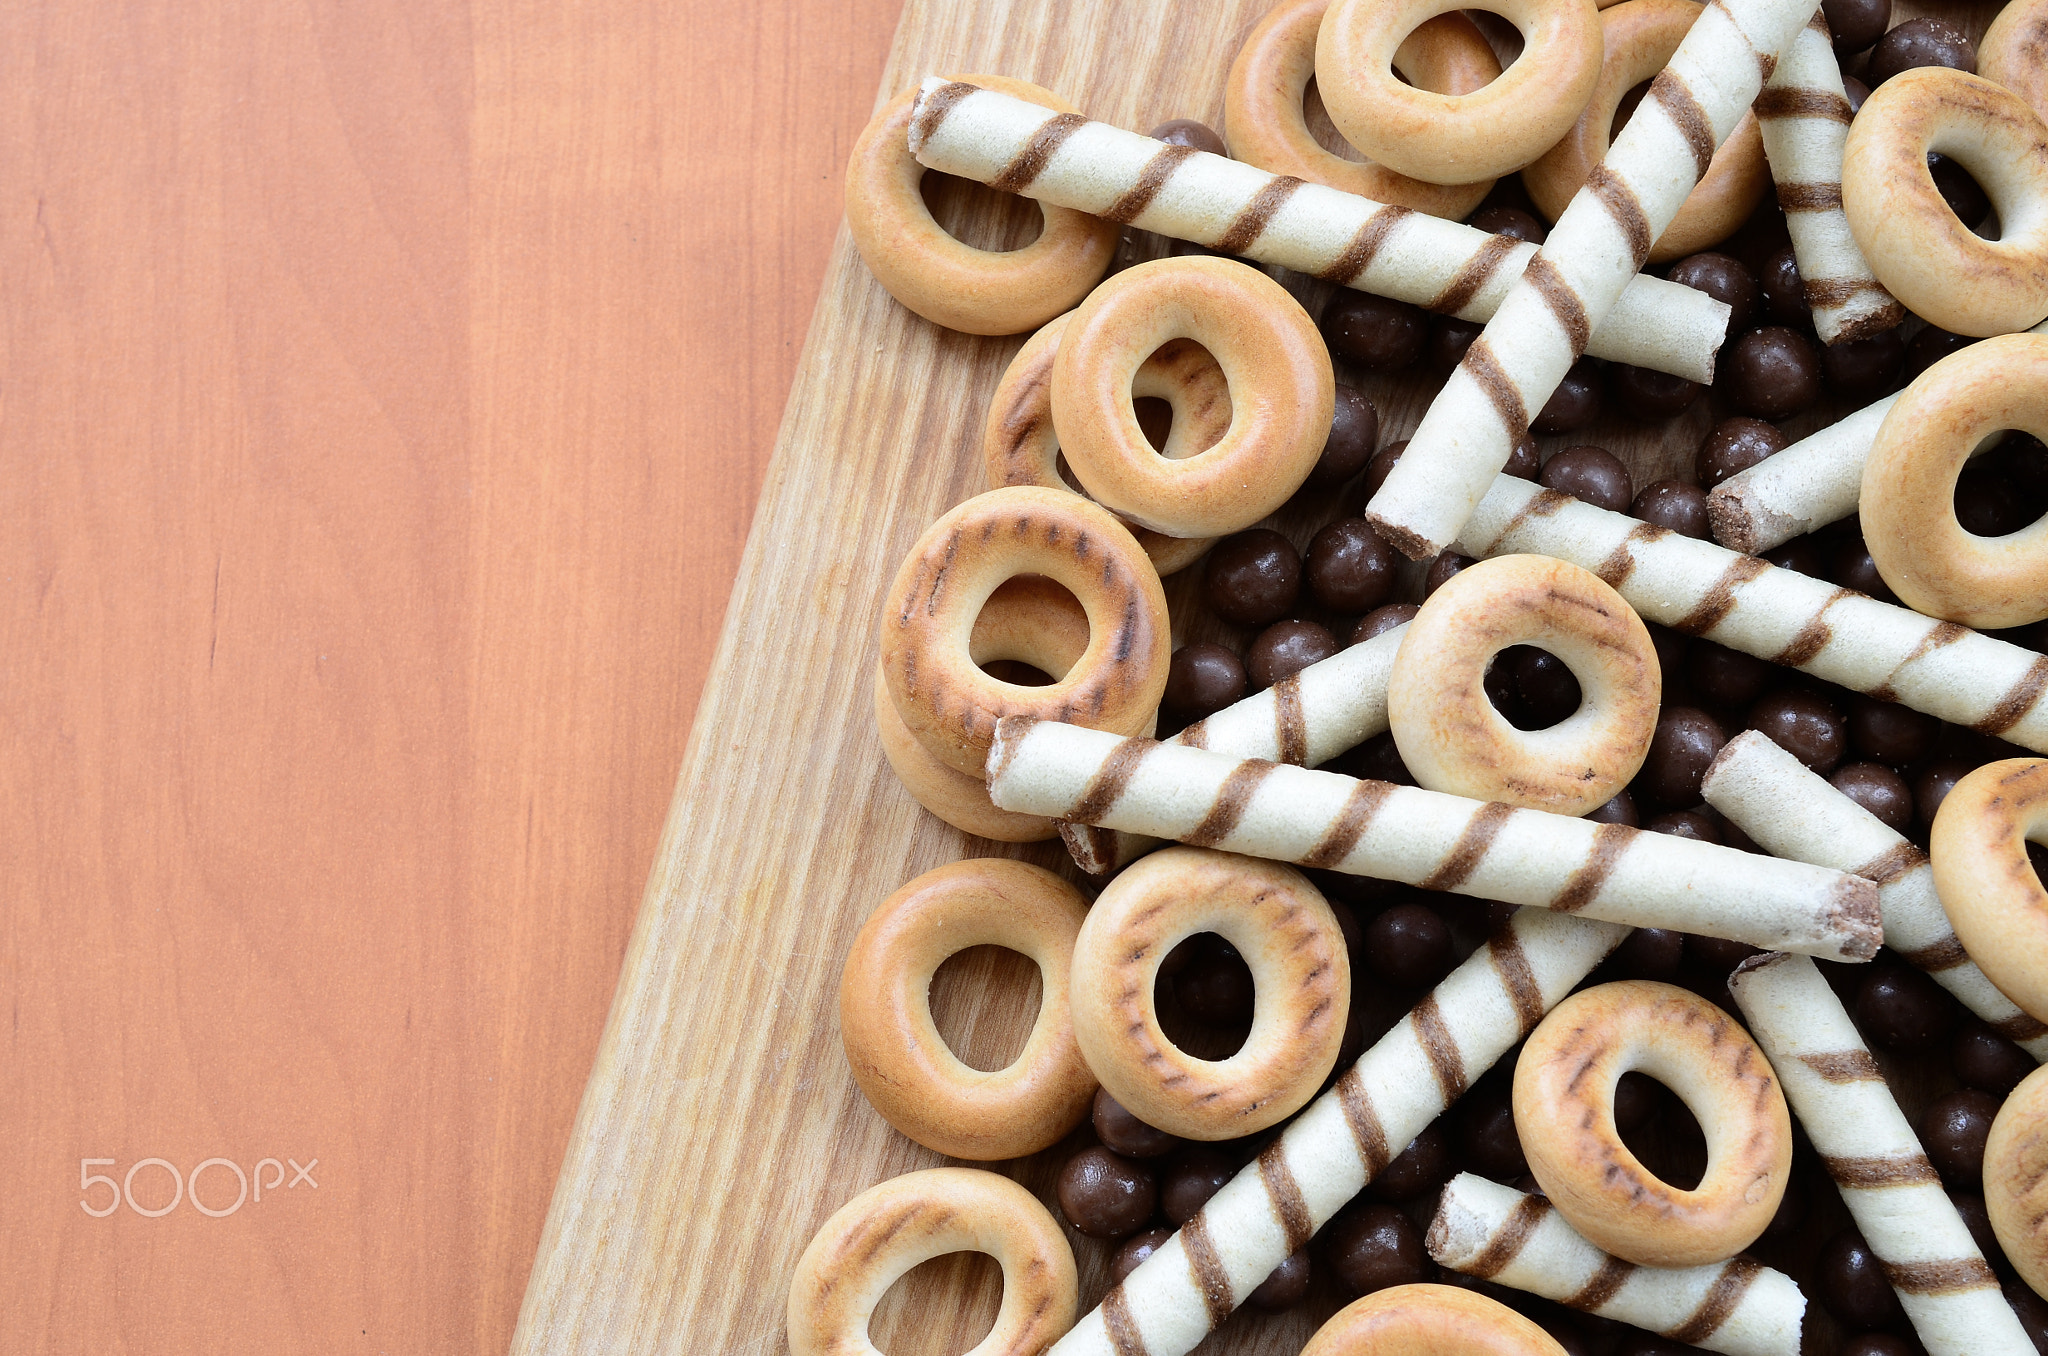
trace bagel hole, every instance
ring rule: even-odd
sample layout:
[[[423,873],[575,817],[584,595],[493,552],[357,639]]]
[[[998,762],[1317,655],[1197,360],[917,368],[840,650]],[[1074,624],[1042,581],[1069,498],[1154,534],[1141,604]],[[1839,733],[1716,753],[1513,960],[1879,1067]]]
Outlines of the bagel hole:
[[[1356,163],[1365,163],[1366,157],[1351,145],[1330,119],[1316,80],[1312,76],[1304,91],[1303,106],[1304,124],[1317,145],[1338,158]]]
[[[1015,686],[1036,687],[1049,686],[1057,680],[1042,670],[1022,661],[1006,659],[992,659],[978,666],[990,677]]]
[[[1618,101],[1609,129],[1609,143],[1618,136],[1649,91],[1652,82],[1646,79],[1627,90]]]
[[[920,181],[920,195],[933,218],[947,233],[969,247],[990,252],[1008,252],[1028,247],[1042,234],[1043,214],[1036,200],[998,191],[970,180],[927,169]]]
[[[1061,680],[1066,670],[1055,673],[1037,666],[1031,660],[1048,657],[1043,653],[1070,623],[1052,620],[1045,624],[1053,629],[1050,637],[1019,634],[999,623],[1000,614],[989,618],[989,629],[985,629],[979,617],[968,645],[977,667],[991,679],[1021,687],[1043,687]],[[992,607],[1008,610],[1020,606],[1037,606],[1049,601],[1039,590],[1055,592],[1059,610],[1070,608],[1077,619],[1086,615],[1081,603],[1065,586],[1043,575],[1021,575],[1001,586],[984,606],[985,613]]]
[[[1980,237],[1989,240],[2000,239],[2001,227],[1990,196],[1979,182],[1961,162],[1951,157],[1931,152],[1927,156],[1928,170],[1937,190],[1950,209],[1965,226]]]
[[[2048,847],[2029,839],[2025,843],[2028,859],[2038,881],[2042,883],[2044,890],[2048,890]]]
[[[1181,1051],[1196,1058],[1211,1061],[1226,1059],[1239,1052],[1249,1035],[1256,998],[1254,977],[1235,947],[1216,933],[1201,933],[1186,938],[1164,957],[1155,982],[1154,1005],[1162,1033]]]
[[[906,1272],[885,1292],[869,1320],[869,1338],[877,1349],[891,1356],[961,1356],[986,1338],[998,1316],[1003,1292],[1002,1269],[991,1255],[972,1251],[962,1251],[931,1258]]]
[[[1134,412],[1141,430],[1155,451],[1168,456],[1166,445],[1175,422],[1174,404],[1164,398],[1134,395],[1132,399]],[[1189,370],[1216,363],[1212,353],[1197,341],[1177,337],[1161,346],[1148,356],[1147,362],[1159,361],[1171,368]],[[1184,449],[1180,455],[1193,456],[1213,446],[1227,431],[1232,409],[1226,389],[1217,396],[1214,412],[1218,425],[1213,436]],[[1206,408],[1201,412],[1207,416],[1211,411]],[[1188,398],[1193,399],[1196,393],[1191,391]]]
[[[1623,1144],[1634,1154],[1644,1167],[1665,1183],[1680,1190],[1696,1189],[1704,1176],[1708,1159],[1704,1134],[1695,1117],[1676,1093],[1650,1075],[1630,1070],[1617,1084],[1615,1099],[1615,1124]]]
[[[1493,50],[1498,63],[1504,72],[1521,56],[1526,46],[1524,34],[1507,18],[1487,10],[1474,9],[1463,11],[1479,30]]]
[[[1020,1058],[1041,1005],[1042,979],[1037,965],[1022,954],[1002,947],[986,945],[967,948],[947,958],[935,972],[928,995],[934,1025],[956,1057],[973,1069],[990,1072],[1006,1068]]]
[[[1547,729],[1566,720],[1578,710],[1583,700],[1582,689],[1569,667],[1554,655],[1540,647],[1521,645],[1506,647],[1490,663],[1482,685],[1495,710],[1516,729],[1527,731]]]
[[[1152,447],[1163,454],[1173,423],[1173,409],[1171,403],[1159,397],[1135,397],[1133,401],[1134,412],[1141,430]]]
[[[2020,431],[2003,431],[1983,440],[1958,475],[1952,500],[1957,522],[1965,531],[1980,537],[1997,538],[2027,529],[2048,513],[2048,449],[2036,437]]]

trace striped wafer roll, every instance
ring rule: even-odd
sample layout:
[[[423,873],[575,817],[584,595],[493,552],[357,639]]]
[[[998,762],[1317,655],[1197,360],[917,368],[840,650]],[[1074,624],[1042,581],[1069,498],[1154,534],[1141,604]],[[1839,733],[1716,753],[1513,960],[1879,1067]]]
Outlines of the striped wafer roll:
[[[2048,1026],[2020,1010],[1972,963],[1951,927],[1936,890],[1928,855],[1761,733],[1749,730],[1727,743],[1707,771],[1702,788],[1704,799],[1774,855],[1848,871],[1877,885],[1886,944],[1935,978],[1971,1011],[2040,1060],[2048,1060]]]
[[[1296,1251],[1418,1134],[1524,1035],[1619,943],[1627,929],[1524,909],[1452,973],[1245,1168],[1051,1349],[1055,1356],[1182,1356],[1230,1314],[1280,1263]]]
[[[1546,1200],[1465,1172],[1446,1185],[1426,1239],[1430,1254],[1443,1266],[1730,1356],[1798,1356],[1805,1298],[1791,1278],[1742,1255],[1715,1264],[1675,1268],[1643,1267],[1612,1256],[1581,1236]]]
[[[1813,674],[1829,681],[2003,738],[2038,752],[2048,752],[2048,657],[1918,613],[1589,504],[1516,478],[1500,476],[1466,525],[1457,549],[1474,557],[1530,552],[1554,556],[1588,568],[1615,588],[1645,619]]]
[[[1818,11],[1786,48],[1754,106],[1816,330],[1824,343],[1867,338],[1897,326],[1905,317],[1904,309],[1877,280],[1853,238],[1842,204],[1842,163],[1851,112],[1825,20]]]
[[[1731,549],[1749,554],[1767,551],[1794,538],[1857,512],[1864,464],[1881,423],[1899,396],[1896,392],[1828,426],[1722,482],[1708,494],[1709,519],[1715,539]]]
[[[1487,320],[1537,251],[1527,243],[1178,146],[967,84],[928,77],[910,123],[910,148],[922,165],[1057,206],[1064,206],[1471,320]],[[1659,279],[1637,277],[1583,346],[1595,355],[1710,383],[1730,311],[1702,293]]]
[[[1710,0],[1607,154],[1552,227],[1548,238],[1430,406],[1401,458],[1367,507],[1367,516],[1389,542],[1415,560],[1433,556],[1450,544],[1524,434],[1643,264],[1730,132],[1749,109],[1776,59],[1815,11],[1809,0]]]
[[[1792,1110],[1807,1132],[1930,1356],[2032,1356],[2034,1349],[2004,1298],[1993,1270],[1982,1256],[1841,1003],[1810,959],[1769,953],[1742,962],[1728,986],[1776,1071]]]
[[[1762,857],[1711,844],[1539,811],[1101,732],[1063,723],[1005,718],[986,762],[991,799],[1004,809],[1090,823],[1266,858],[1640,926],[1702,933],[1839,960],[1868,960],[1882,939],[1874,888],[1868,881],[1826,868]]]
[[[1235,757],[1314,767],[1387,730],[1387,686],[1396,653],[1407,629],[1405,623],[1363,643],[1354,645],[1222,710],[1178,733],[1165,743],[1205,749]],[[1092,874],[1107,874],[1159,845],[1160,839],[1063,821],[1060,831],[1078,866]]]

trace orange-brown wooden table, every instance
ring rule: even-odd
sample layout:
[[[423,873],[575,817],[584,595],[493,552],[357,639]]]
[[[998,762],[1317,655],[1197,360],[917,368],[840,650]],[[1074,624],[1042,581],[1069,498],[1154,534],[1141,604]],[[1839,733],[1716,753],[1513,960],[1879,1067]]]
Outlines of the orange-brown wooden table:
[[[78,1353],[499,1352],[509,1339],[577,1101],[584,1085],[838,215],[840,166],[871,105],[898,1],[522,4],[507,0],[38,0],[0,8],[0,1017],[0,1350]]]

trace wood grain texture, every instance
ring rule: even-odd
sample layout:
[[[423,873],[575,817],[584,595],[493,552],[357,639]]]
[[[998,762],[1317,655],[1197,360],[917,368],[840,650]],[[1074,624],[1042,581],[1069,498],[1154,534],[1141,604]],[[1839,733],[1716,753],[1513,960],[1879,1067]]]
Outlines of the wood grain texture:
[[[0,800],[0,1009],[9,1015],[0,1114],[0,1345],[14,1352],[498,1352],[509,1339],[839,212],[838,172],[871,103],[897,0],[544,6],[508,0],[40,1],[0,9]],[[203,1158],[320,1160],[313,1180],[213,1220],[185,1205],[159,1219],[80,1210],[79,1159],[155,1157],[188,1171]],[[152,1167],[134,1181],[144,1205],[169,1198],[169,1179]],[[215,1209],[234,1196],[233,1174],[215,1168],[202,1188]]]

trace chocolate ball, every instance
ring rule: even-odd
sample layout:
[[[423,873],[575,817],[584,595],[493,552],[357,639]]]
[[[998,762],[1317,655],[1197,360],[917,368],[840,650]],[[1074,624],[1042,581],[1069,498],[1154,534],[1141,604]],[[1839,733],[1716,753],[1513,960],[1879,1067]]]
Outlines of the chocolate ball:
[[[1850,747],[1862,758],[1898,767],[1920,761],[1930,751],[1940,727],[1938,719],[1902,705],[1857,694],[1851,696],[1848,711]]]
[[[1981,1021],[1971,1019],[1958,1031],[1951,1045],[1949,1064],[1961,1084],[2002,1098],[2040,1065],[2021,1046]]]
[[[1472,342],[1485,329],[1482,323],[1460,320],[1453,316],[1437,315],[1431,318],[1427,343],[1427,354],[1430,367],[1440,375],[1447,375],[1461,363]]]
[[[1324,766],[1329,769],[1359,778],[1384,781],[1399,785],[1415,786],[1415,780],[1404,764],[1390,732],[1372,737]]]
[[[1184,1225],[1198,1213],[1212,1196],[1237,1174],[1237,1165],[1230,1156],[1212,1144],[1189,1144],[1174,1155],[1160,1172],[1159,1205],[1166,1218],[1176,1226]]]
[[[1475,559],[1452,551],[1446,550],[1433,559],[1425,574],[1424,583],[1425,600],[1452,577],[1471,565],[1477,563]]]
[[[1422,1231],[1405,1213],[1391,1205],[1370,1203],[1345,1209],[1328,1228],[1323,1245],[1325,1258],[1347,1294],[1361,1296],[1398,1285],[1428,1282],[1435,1277],[1436,1269],[1425,1247]]]
[[[1508,460],[1502,469],[1502,474],[1533,481],[1538,479],[1540,472],[1540,460],[1535,439],[1525,433],[1512,449]]]
[[[1765,692],[1783,673],[1778,666],[1703,638],[1695,638],[1688,648],[1686,658],[1691,684],[1698,695],[1717,706],[1731,708],[1747,707]]]
[[[1638,799],[1656,808],[1687,807],[1699,803],[1701,781],[1708,766],[1727,740],[1721,725],[1705,711],[1693,707],[1666,705],[1660,713],[1649,751],[1631,789]]]
[[[1566,433],[1582,427],[1597,417],[1601,404],[1601,376],[1598,360],[1582,357],[1573,364],[1532,422],[1532,431],[1543,434]]]
[[[1838,398],[1860,406],[1869,403],[1900,387],[1907,347],[1897,328],[1865,339],[1840,341],[1823,347],[1820,352],[1824,380],[1829,391]]]
[[[1256,528],[1224,538],[1209,554],[1205,568],[1204,595],[1212,611],[1223,620],[1239,626],[1263,626],[1280,619],[1295,607],[1301,584],[1301,557],[1291,541],[1272,529]]]
[[[1183,1142],[1179,1137],[1145,1123],[1114,1099],[1106,1089],[1098,1088],[1093,1103],[1091,1119],[1094,1130],[1105,1146],[1117,1153],[1132,1158],[1153,1158],[1171,1151]]]
[[[1839,1356],[1925,1356],[1924,1351],[1915,1344],[1893,1334],[1872,1332],[1848,1337],[1839,1348]]]
[[[2040,1356],[2048,1356],[2048,1302],[2023,1283],[2008,1280],[2003,1287],[2003,1293],[2027,1337]]]
[[[1966,531],[1981,537],[2001,537],[2016,531],[2028,524],[2025,507],[2004,466],[1987,456],[1971,461],[1963,467],[1957,478],[1953,504],[1958,523]]]
[[[1669,280],[1704,292],[1732,308],[1727,333],[1740,334],[1748,328],[1760,302],[1760,292],[1756,278],[1739,260],[1728,254],[1716,252],[1704,252],[1686,257],[1672,266],[1667,275]]]
[[[1956,759],[1943,759],[1928,765],[1920,771],[1913,783],[1917,821],[1923,834],[1930,831],[1940,805],[1947,795],[1961,779],[1974,769],[1974,764],[1966,760]]]
[[[1366,518],[1349,516],[1326,525],[1311,540],[1305,560],[1305,578],[1310,594],[1321,606],[1340,613],[1365,613],[1387,602],[1395,587],[1399,554],[1381,538]]]
[[[1683,956],[1684,935],[1668,929],[1640,928],[1634,930],[1610,956],[1609,963],[1620,978],[1669,982],[1677,976]]]
[[[1992,204],[1984,189],[1962,164],[1952,158],[1931,153],[1928,157],[1929,173],[1937,190],[1949,208],[1963,225],[1973,230],[1990,215]]]
[[[1229,153],[1226,144],[1220,135],[1207,125],[1196,120],[1183,118],[1170,120],[1153,129],[1150,135],[1153,139],[1194,150],[1227,157]]]
[[[1789,243],[1766,258],[1759,276],[1759,285],[1764,299],[1766,315],[1776,324],[1802,330],[1812,329],[1812,316],[1793,248]]]
[[[1285,620],[1273,624],[1260,633],[1246,651],[1245,666],[1254,690],[1261,691],[1311,665],[1336,654],[1342,648],[1329,630],[1317,623],[1299,620]]]
[[[1543,467],[1538,483],[1598,507],[1616,512],[1627,512],[1634,495],[1633,484],[1626,466],[1610,452],[1596,446],[1575,446],[1555,454]]]
[[[1428,328],[1427,315],[1416,306],[1344,288],[1324,307],[1321,328],[1332,356],[1372,371],[1392,371],[1410,366],[1421,354]]]
[[[1814,1266],[1814,1286],[1823,1305],[1846,1328],[1858,1332],[1898,1324],[1903,1316],[1879,1260],[1859,1234],[1852,1230],[1835,1235],[1823,1246]]]
[[[1506,1183],[1529,1170],[1513,1119],[1509,1079],[1497,1077],[1481,1079],[1453,1108],[1457,1144],[1470,1170]]]
[[[1820,398],[1820,366],[1812,345],[1801,333],[1783,326],[1770,326],[1747,333],[1728,350],[1724,389],[1731,404],[1740,412],[1768,420],[1785,419],[1812,406]]]
[[[1962,1191],[1950,1193],[1951,1202],[1968,1229],[1979,1251],[2001,1275],[2009,1273],[2010,1266],[1992,1228],[1985,1203],[1981,1196]]]
[[[1373,456],[1377,444],[1379,420],[1376,408],[1369,398],[1351,386],[1336,384],[1331,429],[1320,457],[1303,484],[1303,490],[1328,491],[1336,489],[1364,471]]]
[[[1916,334],[1908,346],[1904,377],[1907,382],[1914,380],[1930,366],[1962,348],[1978,342],[1976,338],[1952,333],[1930,325]]]
[[[1530,724],[1521,728],[1544,729],[1559,723],[1577,712],[1582,701],[1582,691],[1576,677],[1565,663],[1550,652],[1534,646],[1513,646],[1501,653],[1496,662],[1505,660],[1524,715]]]
[[[1859,1029],[1873,1042],[1888,1049],[1907,1051],[1929,1050],[1946,1041],[1955,1025],[1955,1004],[1948,994],[1924,973],[1902,965],[1881,963],[1867,967],[1857,990],[1854,1014]]]
[[[1112,1255],[1108,1267],[1111,1283],[1120,1284],[1174,1234],[1172,1229],[1161,1227],[1143,1231],[1124,1240]]]
[[[1826,577],[1842,587],[1853,589],[1880,601],[1897,603],[1896,596],[1885,582],[1863,537],[1859,534],[1843,539],[1830,553]]]
[[[1061,1167],[1055,1192],[1063,1215],[1077,1230],[1090,1237],[1108,1240],[1121,1239],[1141,1230],[1151,1222],[1158,1198],[1156,1177],[1150,1166],[1095,1145],[1076,1154]]]
[[[1791,440],[1773,425],[1754,418],[1735,416],[1722,421],[1711,430],[1701,444],[1695,459],[1695,475],[1702,489],[1711,490],[1730,477],[1789,447]]]
[[[1196,642],[1183,647],[1172,655],[1162,704],[1190,721],[1199,720],[1240,700],[1248,691],[1246,670],[1238,656],[1226,647],[1208,642]]]
[[[1838,56],[1847,56],[1865,50],[1883,36],[1890,22],[1891,0],[1823,0],[1822,10]]]
[[[1669,419],[1689,408],[1705,388],[1699,383],[1654,369],[1616,363],[1609,367],[1609,381],[1622,408],[1633,417],[1647,422]]]
[[[2001,1101],[1981,1091],[1965,1089],[1945,1094],[1929,1104],[1920,1121],[1921,1142],[1931,1162],[1951,1187],[1966,1190],[1981,1190],[1986,1140]]]
[[[1621,824],[1630,827],[1636,827],[1640,824],[1639,814],[1633,798],[1626,789],[1618,792],[1608,801],[1585,813],[1582,817],[1590,822]]]
[[[1189,949],[1189,960],[1172,978],[1175,996],[1182,1011],[1195,1021],[1211,1027],[1226,1028],[1248,1022],[1253,1014],[1256,987],[1248,967],[1233,945],[1216,934],[1200,934],[1181,944]]]
[[[1973,43],[1953,24],[1941,18],[1922,17],[1908,20],[1889,30],[1874,45],[1863,77],[1873,88],[1905,70],[1923,67],[1947,67],[1975,74],[1978,55]]]
[[[1364,962],[1373,973],[1388,983],[1407,989],[1426,989],[1448,972],[1455,960],[1450,929],[1433,909],[1418,903],[1402,903],[1387,909],[1363,926]]]
[[[1912,792],[1904,778],[1887,766],[1874,762],[1858,762],[1839,767],[1828,779],[1834,787],[1897,833],[1910,834],[1913,825],[1914,807]]]
[[[1790,570],[1815,578],[1823,577],[1828,567],[1828,555],[1811,534],[1795,538],[1759,555],[1759,559],[1779,568]]]
[[[1749,957],[1760,953],[1760,948],[1735,940],[1688,933],[1685,938],[1686,955],[1693,963],[1717,976],[1725,976]]]
[[[1306,1297],[1310,1288],[1312,1273],[1309,1252],[1305,1249],[1287,1257],[1246,1297],[1245,1305],[1263,1312],[1281,1312],[1300,1304]]]
[[[1543,244],[1547,236],[1547,228],[1541,220],[1531,213],[1511,206],[1496,205],[1483,207],[1470,218],[1469,223],[1474,228],[1494,234],[1506,235],[1518,240],[1539,245]]]
[[[1376,1200],[1398,1202],[1418,1199],[1437,1189],[1456,1172],[1448,1140],[1439,1122],[1433,1122],[1420,1133],[1374,1177],[1367,1191]]]
[[[1676,811],[1657,816],[1643,825],[1645,831],[1716,844],[1721,843],[1721,835],[1715,821],[1700,811]]]
[[[1390,444],[1374,455],[1368,464],[1363,481],[1364,498],[1368,501],[1377,494],[1408,445],[1408,440],[1404,439]]]
[[[1748,717],[1749,727],[1759,730],[1814,771],[1826,775],[1840,762],[1847,743],[1846,721],[1831,701],[1811,691],[1788,687],[1765,696],[1752,706]]]
[[[1354,645],[1372,639],[1412,620],[1419,611],[1418,605],[1406,603],[1393,603],[1380,606],[1358,620],[1351,630],[1348,643]]]
[[[1845,73],[1843,77],[1844,93],[1850,107],[1852,119],[1860,111],[1870,92],[1869,87],[1861,80]]]

